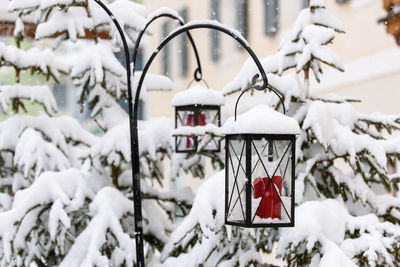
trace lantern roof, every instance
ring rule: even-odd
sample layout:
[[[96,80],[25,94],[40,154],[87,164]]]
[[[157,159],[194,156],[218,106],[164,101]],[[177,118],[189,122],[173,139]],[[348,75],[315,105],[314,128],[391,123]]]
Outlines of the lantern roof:
[[[211,89],[202,85],[196,84],[196,85],[178,93],[174,97],[171,102],[172,107],[173,106],[198,105],[211,105],[220,106],[224,105],[224,98],[222,92]]]
[[[272,109],[265,104],[261,104],[254,107],[248,111],[242,114],[238,115],[235,122],[234,117],[229,118],[226,122],[222,127],[223,133],[228,134],[300,134],[300,128],[298,122],[294,119]]]

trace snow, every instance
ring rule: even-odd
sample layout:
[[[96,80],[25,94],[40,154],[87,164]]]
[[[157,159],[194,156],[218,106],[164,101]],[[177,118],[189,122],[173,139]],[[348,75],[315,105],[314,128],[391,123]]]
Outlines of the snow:
[[[19,35],[19,34],[24,35],[24,25],[22,20],[20,19],[22,18],[17,18],[15,22],[15,27],[13,35],[15,36],[15,37]]]
[[[319,84],[313,80],[311,80],[311,93],[323,92],[334,89],[334,88],[350,86],[353,84],[357,84],[367,79],[373,79],[382,76],[397,72],[400,70],[400,50],[394,47],[372,54],[368,56],[346,62],[343,68],[346,70],[343,74],[333,70],[326,71],[324,78],[324,82]],[[389,60],[392,64],[386,64]]]
[[[260,104],[248,111],[238,116],[236,122],[233,117],[229,118],[226,122],[222,127],[222,131],[226,134],[300,134],[300,128],[296,120],[272,109],[266,105]]]
[[[73,245],[59,266],[93,266],[91,265],[107,266],[116,264],[116,262],[109,262],[106,256],[102,255],[100,251],[103,245],[106,241],[105,237],[107,232],[111,232],[118,245],[119,256],[125,261],[128,266],[132,266],[132,262],[136,261],[134,241],[128,234],[124,232],[119,218],[132,210],[132,202],[114,188],[106,187],[99,191],[90,206],[90,213],[95,214],[89,224],[82,233],[78,236]]]
[[[76,120],[68,116],[63,116],[51,118],[45,115],[38,116],[20,115],[15,115],[5,120],[0,123],[0,149],[12,150],[14,151],[16,146],[21,142],[20,137],[26,128],[32,128],[43,134],[47,138],[51,140],[52,144],[57,146],[57,148],[67,154],[69,150],[67,142],[70,140],[80,143],[90,145],[96,142],[97,138],[82,128]]]
[[[274,56],[263,59],[262,64],[268,74],[269,82],[285,99],[291,119],[265,105],[258,105],[239,116],[235,122],[231,117],[222,128],[211,125],[173,129],[173,121],[167,118],[157,118],[139,122],[140,162],[142,180],[144,231],[153,241],[145,243],[146,253],[153,266],[235,266],[262,265],[259,250],[270,249],[273,242],[280,242],[278,251],[285,259],[310,258],[310,266],[396,266],[396,251],[400,238],[400,228],[395,220],[399,217],[400,198],[388,187],[398,180],[398,173],[389,173],[387,167],[389,153],[400,153],[400,138],[385,137],[373,126],[382,123],[390,130],[400,129],[399,116],[376,113],[370,115],[357,113],[352,106],[339,97],[315,98],[303,98],[303,85],[294,72],[281,77],[277,75],[289,68],[302,68],[312,57],[320,60],[311,63],[316,76],[321,61],[341,67],[331,51],[321,46],[333,39],[334,31],[340,31],[340,24],[322,8],[316,8],[312,14],[302,12],[291,37],[301,34],[298,44],[291,40]],[[92,112],[102,114],[106,132],[102,137],[96,137],[83,129],[76,120],[68,117],[31,116],[16,114],[0,123],[1,190],[11,190],[13,197],[0,194],[0,266],[36,266],[52,252],[57,266],[132,266],[135,258],[134,230],[132,224],[132,216],[129,121],[115,100],[126,96],[126,71],[113,57],[118,50],[114,42],[98,40],[97,44],[91,41],[77,40],[75,52],[66,54],[62,62],[69,66],[80,96],[92,103],[99,101]],[[162,168],[162,156],[171,158],[173,176],[181,168],[192,173],[195,168],[202,170],[204,163],[200,155],[177,155],[173,153],[173,139],[171,135],[213,135],[220,139],[222,133],[297,134],[296,197],[297,201],[295,227],[290,229],[246,229],[224,225],[225,179],[222,171],[205,180],[198,190],[194,199],[190,189],[155,189],[153,182],[165,187],[164,175],[170,170]],[[43,14],[53,3],[62,3],[68,6],[53,10],[55,14],[47,23],[56,21],[59,11],[72,16],[59,16],[61,28],[78,37],[87,26],[102,24],[99,28],[108,30],[110,21],[93,1],[89,1],[89,10],[93,16],[90,21],[76,20],[75,0],[49,0],[27,1],[12,0],[10,6],[32,8]],[[47,74],[52,67],[55,73],[63,71],[60,63],[51,61],[59,55],[44,55],[44,50],[30,50],[26,53],[6,46],[0,46],[2,60],[7,64],[28,69],[33,65]],[[45,86],[1,86],[0,102],[3,108],[9,106],[13,98],[18,97],[42,103],[49,114],[55,114],[57,109],[49,88]],[[118,0],[109,4],[127,32],[135,32],[134,28],[143,26],[146,10],[139,5],[135,6],[137,13],[128,11],[136,4],[123,0]],[[258,70],[249,58],[240,72],[224,91],[228,93],[247,87]],[[177,101],[179,105],[194,98],[195,104],[213,101],[219,105],[223,104],[223,96],[218,92],[218,97],[202,94],[197,97],[191,88],[183,92],[189,95]],[[171,81],[166,77],[148,75],[143,86],[148,90],[165,90],[171,88]],[[258,98],[258,91],[244,108],[261,101],[273,106],[277,99],[273,94]],[[176,229],[171,223],[178,206],[187,213],[192,205],[192,209]],[[334,164],[339,157],[349,170],[345,172]],[[47,24],[42,30],[49,34],[58,28]],[[311,0],[312,6],[324,6],[323,0]],[[395,71],[397,64],[392,64],[386,71]],[[216,154],[211,160],[218,161],[222,155]],[[115,29],[111,29],[111,35],[115,40]],[[320,23],[333,29],[316,26]],[[290,199],[281,196],[286,204]],[[8,167],[14,172],[8,175]]]
[[[205,181],[198,189],[193,204],[193,206],[189,214],[172,234],[167,244],[166,244],[159,260],[151,263],[155,266],[177,266],[182,267],[202,264],[205,266],[246,266],[253,262],[261,264],[261,259],[253,243],[247,241],[256,239],[257,233],[252,229],[246,229],[224,225],[224,170],[217,173]],[[175,250],[184,250],[177,256],[174,255]],[[201,242],[191,243],[194,240],[201,238]],[[233,250],[237,247],[237,251]]]
[[[221,136],[224,134],[221,131],[220,127],[217,126],[211,123],[210,123],[203,126],[185,126],[177,128],[172,131],[172,135],[177,136],[200,136],[210,134],[217,136]]]
[[[170,8],[166,7],[160,7],[155,11],[149,14],[147,18],[147,22],[149,22],[154,19],[154,18],[159,16],[163,14],[167,14],[177,18],[181,21],[184,22],[183,18],[174,10]]]
[[[119,165],[123,161],[130,162],[131,148],[130,144],[129,125],[128,118],[122,122],[109,130],[107,132],[98,142],[91,147],[90,154],[92,158],[106,159],[109,164]],[[152,159],[157,160],[156,152],[161,147],[169,147],[172,140],[170,133],[173,128],[173,123],[171,119],[163,117],[158,118],[154,118],[147,121],[139,121],[138,127],[139,141],[139,154],[148,153]]]
[[[317,241],[321,246],[322,256],[314,259],[316,266],[357,266],[354,257],[363,253],[370,259],[369,264],[373,265],[379,252],[383,256],[389,266],[394,263],[392,257],[387,253],[386,247],[396,239],[391,239],[400,234],[399,227],[387,222],[380,222],[378,218],[372,214],[356,217],[351,216],[344,205],[336,200],[328,199],[323,201],[312,201],[306,202],[296,208],[296,224],[294,228],[280,229],[281,235],[278,248],[278,254],[284,255],[288,248],[302,245],[310,254],[317,246]],[[361,238],[349,238],[346,233],[346,230],[353,234],[356,230],[360,230]],[[382,238],[386,230],[388,235],[387,242]],[[305,241],[304,245],[300,244]]]
[[[240,39],[245,45],[249,46],[248,42],[247,41],[238,30],[235,29],[228,25],[224,24],[221,23],[216,20],[208,20],[204,19],[202,20],[192,20],[184,25],[177,28],[168,35],[170,36],[174,34],[174,33],[178,31],[183,27],[191,26],[193,25],[197,25],[201,26],[201,25],[205,26],[208,25],[212,25],[220,27],[228,31],[232,34],[233,34],[235,39]]]
[[[16,84],[14,85],[0,85],[0,103],[3,110],[8,110],[12,100],[16,98],[24,99],[28,99],[32,102],[36,102],[42,104],[46,112],[50,115],[54,115],[57,111],[57,105],[54,97],[50,89],[47,85],[42,85],[32,86],[26,85]]]
[[[291,92],[285,97],[288,105],[291,96],[298,96],[303,97],[308,96],[308,88],[307,84],[301,85],[293,77],[289,76],[293,84],[290,90],[286,89],[285,82],[281,82],[284,77],[276,77],[272,74],[277,74],[281,75],[285,70],[295,67],[298,73],[310,64],[318,82],[322,62],[341,71],[344,69],[337,56],[326,46],[334,37],[334,32],[343,32],[343,27],[339,19],[332,15],[324,8],[320,8],[314,9],[312,13],[308,7],[301,11],[295,23],[293,28],[281,41],[279,50],[275,55],[264,58],[260,60],[263,68],[267,73],[267,77],[270,85],[284,95],[289,91]],[[255,74],[259,72],[251,58],[249,58],[242,67],[234,79],[223,88],[224,94],[229,94],[238,90],[247,88]],[[316,1],[315,5],[324,4],[324,1]]]
[[[325,0],[310,0],[309,3],[310,7],[325,7]]]
[[[79,37],[85,37],[85,29],[94,29],[94,25],[92,20],[87,16],[85,11],[83,8],[71,6],[66,12],[51,12],[49,17],[46,22],[38,24],[35,35],[36,39],[46,38],[58,33],[66,32],[71,40],[75,41]]]
[[[58,33],[67,33],[70,39],[75,41],[80,37],[84,37],[86,30],[98,29],[102,31],[105,27],[113,38],[119,39],[118,33],[114,25],[104,10],[94,1],[88,1],[88,5],[81,6],[81,2],[87,3],[84,1],[56,1],[61,6],[57,12],[50,12],[48,17],[41,21],[39,13],[47,13],[55,3],[52,1],[42,0],[36,1],[30,7],[18,0],[13,0],[10,5],[10,9],[17,11],[24,9],[27,13],[27,10],[40,11],[36,16],[40,22],[37,28],[36,35],[36,39],[46,38]],[[118,0],[106,4],[128,36],[133,40],[138,32],[144,25],[146,21],[147,10],[143,5],[124,0]]]
[[[53,51],[48,48],[40,50],[36,47],[31,48],[26,51],[19,49],[16,47],[11,45],[7,45],[0,41],[0,58],[4,61],[4,65],[9,65],[14,66],[21,69],[36,68],[40,70],[44,74],[53,74],[57,78],[60,76],[59,71],[66,71],[65,65],[55,57]]]
[[[69,161],[63,153],[53,144],[44,140],[40,133],[33,129],[27,128],[21,135],[15,148],[14,162],[19,168],[24,170],[24,176],[27,178],[30,170],[35,170],[35,177],[39,176],[44,170],[54,170],[61,171],[71,167]]]
[[[323,103],[319,101],[314,101],[310,106],[302,127],[303,129],[312,128],[317,138],[322,145],[326,147],[331,146],[337,154],[341,155],[349,153],[351,162],[355,163],[357,153],[365,150],[372,154],[377,161],[381,166],[386,166],[386,152],[380,144],[380,142],[367,135],[362,135],[356,134],[351,130],[356,119],[355,115],[355,111],[351,104],[337,104]]]
[[[163,75],[148,73],[147,73],[145,78],[144,79],[143,84],[141,89],[141,97],[145,97],[142,93],[142,92],[159,91],[164,91],[171,90],[172,88],[172,82],[167,76]],[[142,72],[140,71],[136,71],[132,82],[132,87],[135,88],[137,87],[139,80],[142,74]]]
[[[198,84],[193,86],[176,94],[171,101],[171,105],[177,107],[175,106],[196,105],[211,105],[220,106],[224,105],[224,98],[222,93],[218,91],[214,90]]]
[[[35,0],[29,1],[28,5],[27,2],[23,0],[12,0],[10,1],[6,0],[1,0],[0,2],[0,6],[2,7],[0,10],[0,17],[1,17],[3,21],[13,22],[17,20],[19,18],[23,21],[27,23],[34,23],[35,21],[35,16],[34,12],[30,14],[25,14],[29,12],[23,12],[25,13],[22,19],[19,15],[18,17],[17,10],[19,12],[21,8],[27,8],[28,10],[32,10],[32,11],[38,8],[40,0]]]
[[[8,211],[0,213],[0,217],[2,222],[0,225],[0,234],[3,235],[8,232],[9,234],[13,235],[15,227],[13,227],[13,223],[19,221],[24,218],[25,214],[31,209],[37,205],[44,205],[50,202],[60,201],[64,205],[72,204],[74,202],[82,204],[83,200],[87,197],[91,198],[94,196],[93,193],[83,179],[84,174],[76,169],[69,169],[62,172],[47,172],[38,177],[34,184],[28,188],[17,192],[11,209]],[[55,218],[58,216],[54,216],[51,218]],[[29,227],[33,227],[32,223]],[[23,245],[23,241],[20,245]]]

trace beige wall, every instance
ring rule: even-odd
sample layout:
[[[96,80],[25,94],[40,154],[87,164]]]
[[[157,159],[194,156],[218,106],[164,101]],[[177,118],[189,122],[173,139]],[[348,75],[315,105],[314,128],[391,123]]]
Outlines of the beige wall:
[[[326,7],[343,22],[346,33],[337,35],[331,48],[335,51],[345,66],[365,57],[390,49],[396,48],[393,38],[385,32],[384,25],[377,23],[377,19],[385,14],[380,0],[354,0],[349,3],[339,5],[333,0],[326,0]],[[329,87],[329,79],[342,79],[340,75],[336,74],[325,67],[326,75],[322,77],[322,83],[313,85],[311,92],[316,95],[323,95],[327,93],[347,94],[362,99],[365,103],[356,105],[361,111],[372,112],[377,110],[400,113],[395,102],[388,108],[383,92],[398,96],[397,87],[400,81],[399,75],[400,71],[393,70],[378,77],[364,77],[346,84]],[[222,58],[216,63],[211,60],[210,30],[202,29],[193,31],[192,33],[200,54],[204,77],[212,89],[219,90],[234,77],[248,57],[244,50],[237,49],[236,44],[230,37],[224,36],[222,40]],[[288,31],[293,24],[300,9],[300,1],[290,0],[281,0],[279,4],[280,10],[280,31],[273,37],[264,34],[264,17],[263,0],[250,0],[249,5],[250,15],[248,40],[251,47],[260,58],[270,55],[277,51],[281,37]],[[180,89],[185,89],[192,78],[192,73],[195,68],[193,52],[189,49],[190,70],[187,77],[182,78],[179,74],[178,42],[174,40],[171,48],[172,78],[174,82],[174,91],[169,93],[152,92],[147,111],[148,116],[173,115],[173,110],[169,105],[171,97]],[[162,6],[166,6],[179,11],[183,7],[188,7],[188,20],[210,19],[210,1],[154,0],[146,0],[149,10],[153,11]],[[234,0],[221,0],[221,22],[236,28]],[[155,47],[161,40],[161,29],[162,21],[155,23],[152,28],[152,35],[148,44],[147,52],[153,51]],[[152,72],[161,73],[160,54],[152,66]],[[394,63],[400,59],[397,55],[392,59]],[[375,68],[372,61],[370,68]],[[386,64],[392,64],[390,59]]]

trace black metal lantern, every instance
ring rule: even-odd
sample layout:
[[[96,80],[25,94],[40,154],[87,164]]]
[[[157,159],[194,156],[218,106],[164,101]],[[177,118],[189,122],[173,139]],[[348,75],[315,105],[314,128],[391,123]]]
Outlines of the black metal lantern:
[[[220,142],[217,138],[207,139],[203,139],[204,133],[208,127],[220,127],[220,108],[224,103],[224,99],[222,93],[201,85],[197,84],[175,95],[171,103],[171,105],[175,107],[175,126],[176,130],[174,131],[175,139],[175,151],[178,153],[189,153],[198,151],[199,146],[203,152],[220,152]]]
[[[235,113],[235,119],[228,120],[223,127],[227,133],[226,138],[226,160],[225,169],[226,173],[225,190],[225,224],[247,227],[287,227],[294,226],[294,204],[295,154],[295,139],[300,130],[297,121],[274,110],[265,105],[259,105],[236,118],[236,109]]]

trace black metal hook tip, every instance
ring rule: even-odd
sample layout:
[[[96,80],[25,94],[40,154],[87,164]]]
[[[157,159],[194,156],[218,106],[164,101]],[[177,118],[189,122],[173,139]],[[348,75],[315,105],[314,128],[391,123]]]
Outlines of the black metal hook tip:
[[[200,69],[198,67],[194,72],[194,79],[198,82],[202,80],[202,74]]]

